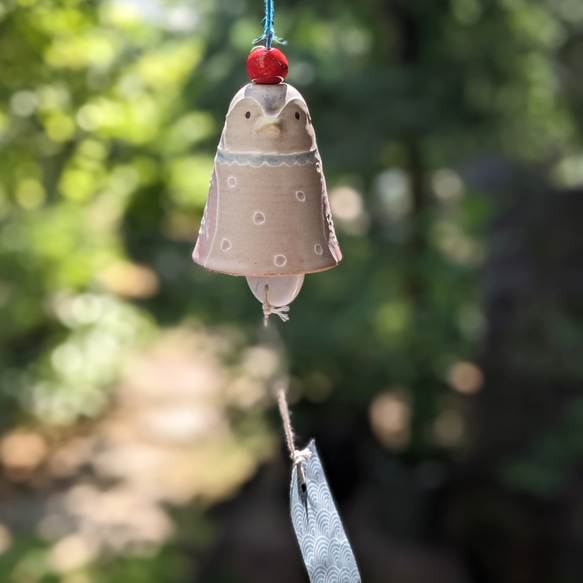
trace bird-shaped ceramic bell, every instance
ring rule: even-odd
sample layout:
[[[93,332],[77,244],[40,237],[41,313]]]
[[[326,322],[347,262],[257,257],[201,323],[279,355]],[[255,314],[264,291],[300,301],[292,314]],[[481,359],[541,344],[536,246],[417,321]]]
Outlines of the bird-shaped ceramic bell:
[[[328,200],[325,180],[314,131],[306,102],[297,90],[271,71],[243,87],[234,97],[229,107],[214,164],[208,197],[193,255],[194,261],[208,269],[222,273],[245,276],[254,295],[262,302],[267,316],[271,307],[280,307],[279,315],[298,294],[306,274],[325,270],[336,266],[342,258],[335,233]],[[261,47],[250,54],[250,62],[253,55],[278,53],[285,59],[279,50]]]

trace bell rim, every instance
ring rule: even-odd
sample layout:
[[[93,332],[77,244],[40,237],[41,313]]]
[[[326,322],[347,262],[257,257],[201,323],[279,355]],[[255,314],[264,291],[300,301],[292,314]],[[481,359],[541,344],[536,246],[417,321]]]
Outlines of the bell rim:
[[[295,271],[272,273],[274,272],[264,273],[266,272],[258,273],[237,273],[230,271],[226,271],[210,267],[197,262],[196,260],[193,260],[196,264],[210,271],[222,274],[245,277],[262,277],[285,276],[290,276],[295,275],[317,273],[329,270],[337,267],[342,260],[341,258],[333,264],[318,268],[305,271]]]

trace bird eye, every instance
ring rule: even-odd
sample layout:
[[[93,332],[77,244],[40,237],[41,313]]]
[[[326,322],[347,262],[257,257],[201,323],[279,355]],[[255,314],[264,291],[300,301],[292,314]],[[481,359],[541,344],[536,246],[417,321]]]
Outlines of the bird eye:
[[[300,116],[299,112],[295,112],[295,116],[296,120],[300,120]]]
[[[245,116],[248,120],[251,116],[251,112],[247,111],[245,115]]]

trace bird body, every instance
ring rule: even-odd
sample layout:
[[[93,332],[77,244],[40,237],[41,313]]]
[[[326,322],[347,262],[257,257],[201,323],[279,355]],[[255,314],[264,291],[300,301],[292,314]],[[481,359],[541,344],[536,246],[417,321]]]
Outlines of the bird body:
[[[248,84],[234,96],[229,108],[214,164],[208,197],[193,257],[195,262],[211,270],[236,275],[269,277],[322,271],[338,264],[342,257],[332,223],[322,166],[307,106],[301,94],[290,85],[282,83],[270,85]]]

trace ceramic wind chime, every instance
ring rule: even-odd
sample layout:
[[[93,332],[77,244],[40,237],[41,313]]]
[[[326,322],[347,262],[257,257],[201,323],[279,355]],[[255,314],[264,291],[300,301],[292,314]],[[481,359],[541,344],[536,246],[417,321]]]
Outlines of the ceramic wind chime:
[[[274,312],[287,321],[288,304],[299,294],[306,274],[325,270],[336,266],[342,257],[335,234],[321,161],[308,108],[302,95],[292,86],[283,82],[288,70],[287,59],[280,50],[270,45],[274,37],[272,28],[265,33],[266,46],[255,47],[248,58],[247,71],[252,82],[241,89],[231,101],[214,163],[208,198],[193,256],[195,262],[210,270],[233,275],[245,276],[252,292],[263,305],[265,317]],[[274,22],[272,4],[267,0],[266,27]]]
[[[255,42],[266,40],[265,46],[256,47],[248,58],[247,69],[251,82],[237,93],[229,106],[212,173],[208,198],[193,256],[195,262],[213,271],[246,277],[252,292],[262,304],[266,325],[268,316],[274,313],[287,320],[288,304],[298,295],[306,274],[325,270],[336,266],[342,258],[334,230],[316,137],[305,100],[295,88],[283,82],[287,74],[288,63],[282,52],[273,46],[273,0],[266,0],[265,34]],[[284,389],[277,391],[280,411],[293,464],[290,491],[291,519],[311,583],[361,583],[360,575],[331,494],[313,440],[305,450],[296,450]]]

